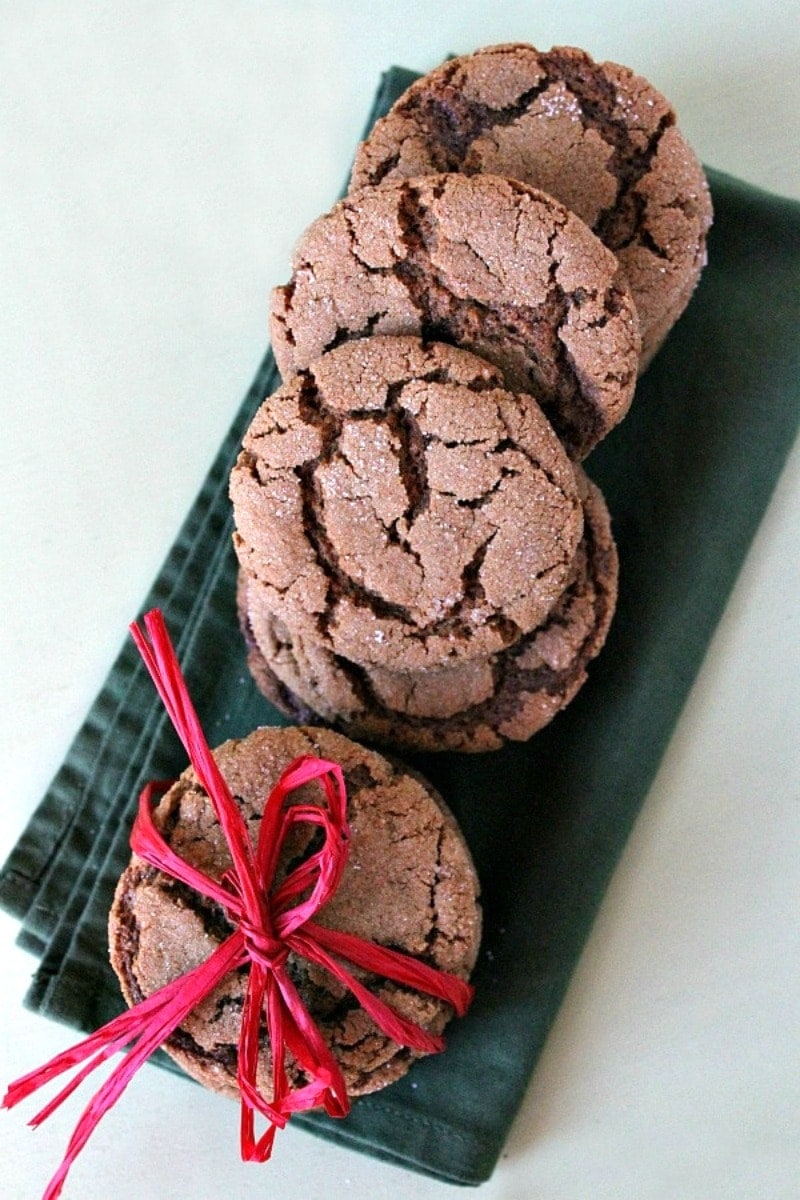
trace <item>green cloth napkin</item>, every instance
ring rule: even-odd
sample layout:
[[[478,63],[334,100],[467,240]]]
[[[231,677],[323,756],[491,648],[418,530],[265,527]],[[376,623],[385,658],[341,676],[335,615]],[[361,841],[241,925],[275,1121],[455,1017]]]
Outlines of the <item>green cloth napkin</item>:
[[[348,1119],[336,1122],[316,1113],[295,1118],[322,1136],[449,1181],[475,1185],[490,1176],[612,874],[797,431],[800,401],[800,206],[710,171],[716,218],[710,241],[710,262],[692,304],[640,384],[630,416],[592,455],[587,468],[608,498],[621,558],[621,596],[608,642],[574,704],[529,743],[484,756],[430,755],[415,759],[456,813],[474,855],[484,891],[485,938],[475,975],[476,999],[468,1016],[449,1025],[447,1052],[418,1063],[407,1078],[374,1096],[357,1100]],[[0,873],[0,905],[21,919],[20,942],[42,956],[26,1003],[87,1032],[119,1012],[123,1004],[107,963],[105,923],[114,883],[128,856],[127,839],[138,790],[147,779],[179,774],[186,760],[131,642],[126,642],[54,782]],[[143,608],[163,607],[210,744],[280,719],[250,681],[235,618],[235,571],[226,480],[244,431],[261,399],[279,382],[269,351]],[[414,77],[396,67],[384,76],[369,122],[383,113]]]

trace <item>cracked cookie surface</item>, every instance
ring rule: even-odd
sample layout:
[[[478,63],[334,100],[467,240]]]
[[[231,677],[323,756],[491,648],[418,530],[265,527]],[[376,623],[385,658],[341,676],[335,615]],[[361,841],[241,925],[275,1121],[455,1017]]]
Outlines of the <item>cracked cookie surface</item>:
[[[712,218],[711,200],[702,167],[676,125],[676,114],[667,100],[643,78],[616,63],[593,61],[583,50],[559,46],[545,52],[524,44],[492,46],[450,61],[417,80],[375,126],[357,153],[350,188],[447,171],[515,177],[550,193],[579,215],[617,256],[631,284],[642,330],[642,370],[689,301],[705,261],[706,237]]]
[[[284,379],[307,367],[324,352],[344,342],[377,334],[411,334],[468,348],[501,368],[507,388],[534,395],[572,457],[581,458],[626,414],[634,391],[640,348],[638,318],[628,285],[616,259],[580,220],[554,198],[523,183],[494,176],[450,174],[364,186],[312,224],[297,244],[290,283],[274,289],[271,298],[271,338],[276,361]]]
[[[477,881],[470,855],[454,819],[436,793],[423,780],[335,732],[321,729],[263,728],[241,740],[226,742],[214,754],[256,841],[264,799],[284,769],[298,755],[313,754],[339,761],[345,774],[352,839],[348,862],[337,893],[316,918],[320,923],[409,953],[440,969],[468,977],[477,956],[481,924]],[[109,923],[111,959],[128,1004],[135,1003],[206,958],[232,930],[222,908],[133,857],[117,886]],[[404,1074],[416,1055],[384,1036],[346,990],[322,968],[290,956],[290,974],[312,1016],[341,1065],[350,1095],[372,1092]],[[236,1059],[245,981],[242,973],[232,973],[189,1015],[164,1048],[188,1073],[213,1090],[236,1096]],[[232,863],[208,798],[189,769],[161,800],[154,813],[165,840],[185,859],[217,880]],[[448,1004],[354,969],[364,983],[404,1015],[438,1034],[452,1014]],[[271,1058],[268,1045],[263,1041],[257,1079],[266,1096],[270,1095]],[[300,838],[290,852],[296,859],[309,849]],[[301,801],[312,789],[309,785],[295,794]],[[295,1084],[303,1081],[290,1059]]]
[[[340,345],[287,382],[263,403],[248,430],[230,482],[239,561],[258,583],[269,611],[328,651],[362,664],[417,669],[480,657],[513,643],[540,624],[564,590],[584,523],[573,465],[535,402],[501,388],[500,372],[472,354],[439,343],[425,345],[415,337],[372,337]]]
[[[258,688],[274,705],[297,721],[326,720],[352,736],[413,751],[487,751],[514,740],[526,740],[550,721],[576,694],[587,679],[587,667],[604,643],[616,606],[618,563],[609,517],[602,495],[581,471],[579,483],[585,514],[584,533],[565,591],[542,624],[511,648],[480,659],[437,670],[407,672],[361,667],[328,651],[272,614],[259,584],[241,572],[238,589],[239,618],[248,647],[248,664]]]

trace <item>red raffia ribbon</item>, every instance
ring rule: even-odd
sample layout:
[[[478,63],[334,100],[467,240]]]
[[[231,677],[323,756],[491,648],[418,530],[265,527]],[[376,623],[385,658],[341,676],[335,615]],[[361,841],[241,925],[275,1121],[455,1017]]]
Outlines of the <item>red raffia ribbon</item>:
[[[444,1041],[401,1016],[357,981],[341,960],[446,1001],[462,1016],[470,1004],[473,988],[459,977],[437,970],[409,956],[319,924],[313,918],[335,893],[347,860],[349,841],[343,773],[337,763],[305,755],[289,765],[267,799],[255,850],[244,821],[204,737],[159,609],[145,615],[146,638],[134,623],[130,630],[201,784],[209,796],[227,842],[234,866],[217,882],[183,860],[165,843],[151,816],[155,784],[144,788],[129,842],[141,859],[222,905],[236,928],[206,961],[166,985],[42,1067],[9,1085],[2,1107],[11,1108],[57,1076],[79,1064],[86,1064],[29,1123],[37,1127],[70,1096],[86,1077],[116,1052],[130,1048],[85,1108],[42,1200],[59,1197],[69,1168],[106,1111],[115,1104],[138,1069],[227,974],[249,965],[238,1052],[237,1080],[241,1097],[240,1144],[243,1161],[265,1161],[270,1157],[276,1129],[284,1127],[292,1113],[322,1106],[331,1117],[346,1117],[350,1104],[341,1070],[290,979],[286,964],[290,952],[323,966],[349,989],[382,1032],[398,1043],[428,1054],[442,1050]],[[273,880],[284,840],[292,826],[303,823],[319,827],[324,845],[273,888]],[[272,1098],[268,1101],[257,1088],[256,1077],[262,1016],[272,1052]],[[326,804],[285,804],[291,792],[316,779],[321,786]],[[292,1089],[286,1069],[288,1052],[309,1081]],[[257,1137],[256,1113],[267,1119],[267,1129]]]

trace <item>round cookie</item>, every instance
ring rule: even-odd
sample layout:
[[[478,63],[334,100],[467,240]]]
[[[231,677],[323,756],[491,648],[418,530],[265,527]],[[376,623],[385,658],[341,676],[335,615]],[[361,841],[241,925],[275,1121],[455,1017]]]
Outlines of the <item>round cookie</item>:
[[[584,220],[618,257],[631,286],[641,322],[643,370],[690,299],[706,259],[706,236],[712,220],[712,206],[703,168],[677,127],[675,113],[668,101],[642,77],[613,62],[596,63],[579,48],[555,47],[545,53],[523,43],[489,47],[447,62],[416,81],[375,126],[357,153],[350,188],[447,171],[512,176],[552,194]]]
[[[584,519],[573,465],[532,398],[503,390],[499,371],[473,355],[441,343],[426,345],[414,337],[375,337],[342,344],[293,377],[264,402],[247,431],[230,483],[239,560],[249,575],[258,578],[269,612],[327,651],[365,665],[418,670],[481,657],[509,645],[540,624],[565,588]]]
[[[580,482],[585,511],[585,531],[568,586],[542,625],[509,649],[477,660],[434,671],[408,672],[364,668],[326,651],[319,644],[292,631],[268,610],[260,584],[240,572],[238,595],[239,618],[248,647],[248,664],[259,689],[275,706],[295,719],[328,721],[351,735],[413,751],[487,751],[513,740],[525,740],[548,723],[575,695],[586,680],[588,663],[598,654],[605,640],[616,604],[618,564],[608,513],[600,491],[580,472]]]
[[[266,795],[292,759],[308,753],[339,761],[345,775],[351,831],[350,855],[338,891],[316,918],[318,922],[406,952],[440,969],[467,978],[477,958],[481,924],[477,880],[469,852],[453,817],[433,789],[417,776],[329,730],[263,727],[242,740],[225,742],[214,754],[256,840]],[[206,958],[232,929],[221,907],[134,857],[119,880],[109,920],[110,958],[128,1004],[134,1004]],[[372,1092],[403,1075],[419,1053],[399,1046],[378,1029],[348,991],[322,968],[290,955],[289,972],[306,1006],[340,1064],[350,1095]],[[236,1064],[245,977],[239,972],[227,976],[170,1037],[163,1048],[193,1077],[210,1089],[237,1097]],[[218,880],[232,863],[209,799],[188,769],[158,804],[154,817],[168,843],[185,859]],[[387,1003],[429,1031],[440,1033],[452,1013],[448,1004],[355,968],[353,972]],[[258,1086],[268,1098],[271,1094],[271,1054],[264,1043],[257,1073]],[[299,833],[291,855],[303,854],[305,847]],[[293,1086],[304,1082],[294,1067]]]
[[[377,334],[411,334],[468,348],[501,368],[508,389],[533,394],[573,458],[582,458],[625,414],[633,397],[640,350],[638,319],[628,285],[616,259],[579,219],[552,197],[519,182],[488,175],[451,174],[366,186],[351,194],[309,227],[296,246],[290,283],[272,290],[271,333],[274,356],[284,379],[309,366],[323,352],[352,339]]]

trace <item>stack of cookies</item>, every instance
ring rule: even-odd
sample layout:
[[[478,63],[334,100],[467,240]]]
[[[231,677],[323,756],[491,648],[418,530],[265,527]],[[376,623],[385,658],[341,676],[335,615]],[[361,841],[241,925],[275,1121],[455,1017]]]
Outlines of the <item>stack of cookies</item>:
[[[605,505],[579,466],[574,465],[531,395],[507,390],[500,370],[471,352],[406,335],[357,339],[325,353],[289,379],[261,408],[249,429],[231,483],[240,565],[240,614],[248,636],[252,671],[263,692],[297,720],[324,719],[359,737],[409,748],[478,750],[499,746],[506,738],[527,738],[575,693],[608,628],[616,593],[616,559]]]
[[[327,722],[356,737],[414,750],[485,750],[531,736],[576,694],[605,638],[616,605],[617,559],[605,503],[579,464],[627,413],[638,377],[689,300],[703,266],[711,208],[702,168],[676,128],[673,109],[646,81],[613,64],[597,64],[581,51],[509,44],[450,61],[414,84],[359,148],[349,195],[310,226],[297,245],[290,282],[272,292],[272,344],[284,384],[260,407],[231,478],[240,574],[239,609],[253,675],[262,691],[294,720]]]

